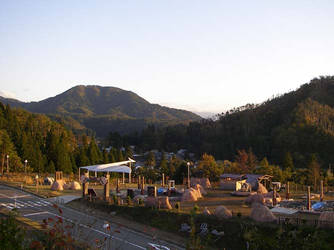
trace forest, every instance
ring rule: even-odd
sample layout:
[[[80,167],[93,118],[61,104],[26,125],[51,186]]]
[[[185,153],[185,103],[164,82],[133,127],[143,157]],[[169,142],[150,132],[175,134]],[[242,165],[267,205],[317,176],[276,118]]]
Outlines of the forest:
[[[19,108],[12,108],[8,105],[0,104],[0,142],[1,166],[3,171],[6,165],[7,155],[11,166],[10,171],[24,171],[24,161],[28,160],[28,170],[35,172],[52,172],[59,170],[69,173],[78,172],[78,166],[119,161],[133,156],[133,145],[137,154],[157,149],[161,152],[175,152],[181,149],[186,149],[188,153],[182,160],[176,158],[166,159],[163,153],[161,159],[154,159],[152,154],[146,155],[146,170],[139,170],[148,178],[155,180],[163,173],[179,181],[186,175],[186,161],[190,160],[189,153],[195,153],[195,160],[199,160],[193,171],[193,175],[206,176],[213,180],[223,172],[241,172],[264,173],[275,175],[281,181],[293,179],[301,183],[313,183],[312,175],[318,179],[322,176],[328,176],[331,172],[329,168],[334,161],[334,77],[327,76],[313,79],[310,83],[304,84],[297,90],[275,97],[257,105],[249,104],[218,115],[218,120],[206,119],[186,125],[181,124],[172,126],[162,127],[152,124],[143,130],[122,135],[114,131],[110,132],[108,137],[97,140],[92,136],[88,136],[84,134],[76,134],[62,123],[56,122],[46,115],[30,113]],[[111,146],[110,152],[103,149]]]
[[[61,124],[52,120],[45,115],[30,113],[22,109],[13,109],[8,105],[5,106],[0,102],[0,140],[1,172],[7,171],[7,155],[8,159],[9,171],[21,172],[25,171],[24,161],[27,160],[26,171],[38,173],[62,171],[65,173],[74,173],[78,171],[78,167],[92,164],[105,163],[112,161],[123,160],[125,156],[123,152],[115,149],[110,152],[100,150],[94,137],[89,137],[85,135],[75,135]]]
[[[270,99],[258,105],[249,104],[218,115],[218,120],[207,119],[196,122],[192,122],[188,125],[179,125],[162,128],[152,124],[141,132],[133,133],[121,137],[116,133],[110,133],[107,142],[136,145],[140,150],[158,149],[170,152],[175,152],[179,149],[184,148],[194,153],[199,157],[204,153],[208,153],[221,160],[234,160],[238,150],[250,150],[260,159],[265,157],[274,164],[282,165],[286,154],[290,154],[296,168],[305,168],[313,155],[317,157],[323,169],[327,169],[334,161],[334,76],[314,78],[310,83],[302,85],[299,89]]]

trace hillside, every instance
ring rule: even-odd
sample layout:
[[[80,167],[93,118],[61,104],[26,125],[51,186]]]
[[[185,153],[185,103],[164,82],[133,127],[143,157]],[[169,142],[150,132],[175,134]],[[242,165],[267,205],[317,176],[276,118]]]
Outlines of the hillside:
[[[234,159],[238,149],[251,149],[258,156],[259,160],[266,156],[272,163],[281,164],[286,153],[290,152],[297,167],[305,167],[312,153],[316,154],[325,168],[334,161],[334,77],[328,77],[314,78],[310,83],[302,85],[299,89],[282,95],[258,105],[249,104],[232,110],[220,115],[218,121],[206,120],[198,122],[193,122],[186,126],[171,127],[157,132],[152,136],[148,130],[133,141],[139,141],[141,145],[154,145],[158,148],[163,148],[167,150],[178,148],[187,148],[199,155],[205,152],[212,154],[219,159]],[[152,143],[152,137],[156,139]]]
[[[4,103],[8,103],[13,107],[21,107],[31,112],[47,114],[56,120],[61,121],[69,127],[75,130],[80,130],[87,128],[96,132],[97,136],[102,137],[106,136],[111,131],[116,131],[122,133],[127,133],[145,128],[148,124],[153,123],[161,125],[186,124],[191,121],[202,119],[196,114],[183,110],[174,109],[150,103],[133,92],[112,87],[86,86],[81,85],[72,88],[63,93],[53,97],[37,102],[26,103],[11,99],[1,98],[0,101]]]

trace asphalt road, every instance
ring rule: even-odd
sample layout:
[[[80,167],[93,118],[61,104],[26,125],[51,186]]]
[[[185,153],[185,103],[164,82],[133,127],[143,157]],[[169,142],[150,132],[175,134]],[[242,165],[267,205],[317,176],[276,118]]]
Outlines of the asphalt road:
[[[20,190],[0,185],[0,206],[5,207],[10,210],[16,208],[20,215],[22,216],[41,223],[45,219],[51,218],[54,220],[62,219],[65,230],[71,233],[72,237],[80,241],[88,243],[93,247],[100,245],[103,246],[102,249],[124,249],[128,250],[149,249],[157,249],[161,250],[176,249],[184,249],[180,247],[167,242],[156,239],[144,233],[140,233],[127,228],[126,225],[122,226],[113,223],[107,218],[103,220],[87,214],[82,213],[73,209],[59,205],[61,212],[54,205],[50,200],[41,198]],[[160,246],[159,248],[147,248],[151,243]],[[100,243],[96,242],[100,239]]]

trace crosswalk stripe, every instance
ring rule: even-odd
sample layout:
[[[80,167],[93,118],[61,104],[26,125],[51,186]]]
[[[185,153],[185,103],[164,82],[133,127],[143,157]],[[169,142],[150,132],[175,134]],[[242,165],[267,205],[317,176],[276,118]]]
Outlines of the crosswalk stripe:
[[[8,208],[8,209],[12,209],[16,207],[17,208],[31,207],[35,207],[48,206],[52,204],[50,202],[41,200],[37,201],[17,201],[13,203],[0,203],[0,205],[1,205]]]

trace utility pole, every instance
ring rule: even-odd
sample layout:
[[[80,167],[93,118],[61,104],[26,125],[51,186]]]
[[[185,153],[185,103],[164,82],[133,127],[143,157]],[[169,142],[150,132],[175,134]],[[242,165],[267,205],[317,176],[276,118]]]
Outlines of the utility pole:
[[[7,161],[7,171],[6,171],[8,175],[9,171],[9,155],[8,154],[6,155]]]
[[[190,162],[187,162],[188,171],[187,186],[189,190],[190,188]]]

